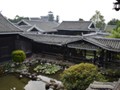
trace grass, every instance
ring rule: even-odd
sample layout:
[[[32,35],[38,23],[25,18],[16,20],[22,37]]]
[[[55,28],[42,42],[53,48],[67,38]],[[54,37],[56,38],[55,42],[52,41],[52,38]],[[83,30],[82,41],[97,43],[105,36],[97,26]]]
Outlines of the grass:
[[[15,75],[14,75],[8,74],[10,75],[1,76],[0,79],[0,90],[11,90],[11,88],[16,87],[16,90],[24,90],[25,85],[28,83],[29,79],[25,78],[20,79]]]

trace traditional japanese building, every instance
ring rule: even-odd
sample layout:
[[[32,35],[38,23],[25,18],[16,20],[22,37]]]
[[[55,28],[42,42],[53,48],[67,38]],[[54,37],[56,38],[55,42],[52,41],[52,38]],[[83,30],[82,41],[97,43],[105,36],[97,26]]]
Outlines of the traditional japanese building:
[[[98,30],[95,26],[93,22],[89,21],[64,21],[56,28],[58,32],[58,34],[63,35],[79,35],[86,34],[94,32],[97,32]]]
[[[4,17],[0,14],[0,61],[11,60],[11,55],[12,51],[17,49],[21,49],[25,51],[27,55],[34,53],[38,54],[39,53],[46,53],[54,56],[56,55],[57,57],[60,56],[62,57],[62,60],[69,60],[75,62],[77,62],[86,61],[95,63],[98,62],[103,65],[105,63],[103,62],[113,61],[115,60],[114,55],[116,55],[120,53],[120,39],[111,38],[99,37],[93,37],[89,35],[82,35],[84,36],[76,35],[73,36],[69,35],[62,35],[44,34],[34,34],[24,33],[24,31],[20,28],[11,23]],[[21,21],[20,25],[25,23]],[[75,27],[77,26],[79,29],[78,24],[76,26],[72,26]],[[94,27],[94,25],[89,27]],[[88,27],[90,24],[89,22],[89,24]],[[87,27],[86,29],[88,29]],[[84,27],[84,24],[83,25]]]
[[[39,34],[37,33],[42,34],[53,34],[57,32],[57,30],[55,29],[59,24],[55,19],[54,21],[54,16],[52,12],[49,12],[47,16],[41,16],[41,18],[37,17],[39,18],[36,17],[35,19],[35,17],[27,19],[23,19],[17,23],[14,25],[16,25],[24,31],[24,33]]]
[[[99,62],[101,64],[105,63],[103,62],[111,61],[115,60],[114,55],[115,55],[119,54],[120,50],[120,39],[106,38],[98,37],[100,38],[95,37],[95,38],[87,36],[77,36],[59,35],[39,35],[21,34],[22,37],[31,39],[32,41],[33,52],[36,53],[45,53],[55,55],[61,55],[63,58],[63,60],[70,60],[74,62],[89,61],[94,63]]]
[[[22,40],[19,38],[19,34],[23,32],[22,30],[10,22],[0,13],[0,62],[3,61],[10,60],[11,58],[11,54],[13,50],[18,49],[23,49],[27,54],[28,50],[27,47],[29,47],[29,44],[26,44],[31,42],[27,42],[26,41],[26,39]],[[22,45],[23,43],[24,45],[25,46]],[[28,38],[27,40],[28,41]],[[30,49],[31,51],[31,48]]]

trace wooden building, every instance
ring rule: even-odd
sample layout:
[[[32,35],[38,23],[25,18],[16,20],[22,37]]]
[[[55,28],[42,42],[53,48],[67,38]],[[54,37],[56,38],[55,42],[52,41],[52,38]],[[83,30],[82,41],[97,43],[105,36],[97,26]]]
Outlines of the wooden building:
[[[86,60],[94,63],[98,62],[102,64],[107,61],[111,61],[115,60],[114,55],[116,55],[120,53],[120,39],[108,38],[97,37],[85,36],[78,36],[62,35],[44,34],[29,34],[23,33],[23,31],[18,27],[17,27],[11,23],[4,17],[0,14],[0,61],[10,60],[11,55],[12,51],[17,49],[21,49],[25,51],[27,55],[29,55],[33,53],[44,53],[61,56],[64,57],[61,59],[65,60],[69,60],[75,62],[80,62],[84,60],[86,61]]]
[[[57,31],[55,28],[60,24],[54,21],[48,21],[40,19],[35,20],[31,19],[28,20],[23,20],[19,21],[16,25],[24,31],[24,33],[32,33],[32,34],[36,33],[37,35],[37,33],[44,34],[50,34],[58,32]]]
[[[27,48],[28,48],[30,42],[26,42],[26,39],[23,40],[19,38],[19,34],[23,32],[22,31],[21,29],[17,27],[6,19],[1,13],[0,16],[0,62],[3,61],[10,60],[11,58],[11,54],[13,50],[18,49],[23,49],[26,53],[28,52]],[[29,48],[29,52],[31,49],[32,48]],[[29,40],[28,38],[27,41]]]
[[[97,32],[98,30],[95,26],[93,22],[89,21],[64,21],[56,28],[58,32],[58,34],[63,35],[79,35],[86,34],[94,32]]]
[[[57,54],[63,56],[63,60],[70,60],[74,62],[81,62],[81,60],[89,61],[94,63],[99,62],[101,64],[105,63],[103,62],[111,61],[115,60],[114,55],[115,55],[119,54],[120,50],[120,39],[104,38],[100,38],[94,37],[96,38],[91,37],[77,36],[57,35],[35,35],[25,34],[21,34],[22,37],[28,38],[32,40],[32,44],[33,52],[36,53],[42,53],[53,54],[53,55]]]

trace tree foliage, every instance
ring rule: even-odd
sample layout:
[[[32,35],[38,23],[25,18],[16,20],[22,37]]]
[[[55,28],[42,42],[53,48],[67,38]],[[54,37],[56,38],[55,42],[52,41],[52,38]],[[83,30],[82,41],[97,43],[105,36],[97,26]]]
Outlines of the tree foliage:
[[[105,25],[105,22],[103,14],[102,16],[99,10],[98,12],[96,9],[95,16],[94,14],[90,20],[94,22],[96,27],[100,29],[103,29]]]
[[[26,55],[24,51],[22,50],[16,50],[12,52],[12,60],[15,62],[19,62],[19,63],[24,61],[26,59]]]
[[[30,19],[28,17],[24,17],[17,15],[16,15],[14,19],[7,19],[10,21],[14,23],[16,23],[21,20],[24,19]]]
[[[110,20],[108,23],[108,25],[118,25],[116,24],[120,21],[119,20],[114,18],[115,19]]]
[[[87,63],[82,63],[80,64],[79,64],[72,66],[64,71],[62,75],[61,74],[61,79],[63,83],[67,90],[85,90],[89,85],[91,83],[95,80],[99,81],[104,80],[104,76],[101,75],[98,71],[98,69],[95,65]]]
[[[117,27],[116,28],[112,30],[110,37],[113,38],[120,38],[120,21],[117,22]]]
[[[84,21],[84,19],[80,18],[79,17],[79,21]]]

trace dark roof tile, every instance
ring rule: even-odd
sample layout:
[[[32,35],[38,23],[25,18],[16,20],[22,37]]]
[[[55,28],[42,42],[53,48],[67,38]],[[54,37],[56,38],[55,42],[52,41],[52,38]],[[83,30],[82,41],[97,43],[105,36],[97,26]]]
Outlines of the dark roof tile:
[[[9,21],[0,13],[0,33],[5,33],[18,32],[22,32],[22,30],[13,24]]]
[[[39,34],[35,35],[37,34],[30,35],[32,34],[21,34],[21,35],[30,39],[36,42],[47,44],[57,45],[61,45],[68,44],[68,43],[80,40],[82,38],[79,36],[73,36],[59,35],[51,35],[45,34],[47,35]]]
[[[99,49],[99,47],[91,44],[90,43],[86,43],[82,42],[84,43],[74,43],[68,44],[68,47],[73,48],[84,50],[95,50]]]
[[[74,30],[83,31],[90,31],[91,30],[92,32],[92,29],[89,29],[89,25],[90,26],[92,22],[90,21],[64,21],[55,29],[60,30],[72,30],[76,31]],[[95,30],[94,28],[93,30]]]
[[[58,23],[56,22],[45,21],[37,20],[23,20],[20,22],[24,22],[28,25],[35,26],[39,28],[39,29],[44,31],[45,32],[58,31],[55,29],[58,25]],[[19,21],[18,25],[20,23]]]

